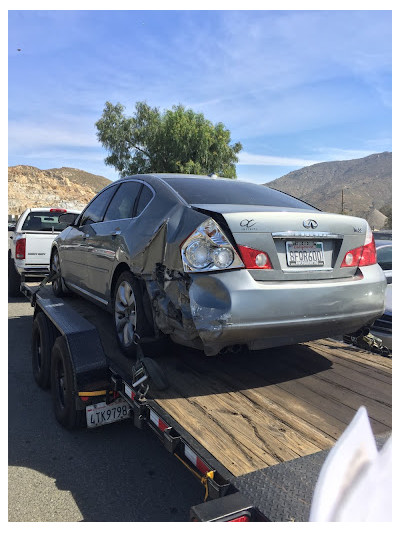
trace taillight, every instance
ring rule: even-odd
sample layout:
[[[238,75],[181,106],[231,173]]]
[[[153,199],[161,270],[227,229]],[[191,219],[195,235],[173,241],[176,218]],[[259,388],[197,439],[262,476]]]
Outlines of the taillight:
[[[26,253],[26,238],[21,238],[16,241],[15,251],[15,255],[16,259],[25,259]]]
[[[246,514],[236,518],[227,521],[230,522],[250,522],[251,520],[250,516]]]
[[[354,249],[347,252],[342,262],[341,267],[356,267],[367,266],[372,265],[377,263],[376,247],[372,231],[368,225],[365,242],[363,246]]]
[[[245,246],[239,245],[239,250],[245,266],[248,269],[273,269],[271,262],[267,253],[266,252],[250,248]]]
[[[181,245],[181,254],[184,272],[198,272],[222,270],[245,267],[236,251],[219,226],[212,218],[209,218],[198,227]]]

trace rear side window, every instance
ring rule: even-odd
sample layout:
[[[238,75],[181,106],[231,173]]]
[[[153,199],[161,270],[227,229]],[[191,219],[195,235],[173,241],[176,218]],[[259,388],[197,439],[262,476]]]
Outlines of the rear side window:
[[[132,218],[134,214],[134,208],[136,200],[141,188],[142,184],[138,182],[133,181],[131,182],[122,183],[118,189],[109,206],[104,217],[104,221],[125,219],[128,218]]]
[[[21,229],[27,231],[61,231],[67,227],[68,223],[66,222],[59,222],[59,216],[63,213],[55,213],[35,211],[28,214],[23,224]]]
[[[115,193],[116,187],[110,187],[99,194],[87,207],[82,214],[80,222],[81,226],[88,224],[95,223],[101,221],[110,200]]]
[[[172,186],[185,201],[190,204],[223,204],[268,206],[307,209],[316,209],[306,203],[291,196],[262,185],[227,179],[187,178],[163,178],[168,184]]]
[[[143,210],[144,210],[152,198],[153,194],[150,188],[145,185],[144,185],[139,198],[136,212],[136,216],[139,216]]]

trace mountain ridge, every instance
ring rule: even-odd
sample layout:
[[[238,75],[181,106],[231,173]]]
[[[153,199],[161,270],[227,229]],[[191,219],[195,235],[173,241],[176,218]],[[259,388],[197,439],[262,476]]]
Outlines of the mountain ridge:
[[[264,185],[292,195],[309,203],[322,210],[337,213],[341,213],[364,218],[376,229],[381,229],[384,225],[387,217],[381,210],[385,210],[392,203],[392,152],[383,152],[356,159],[318,163],[291,172]]]
[[[376,229],[382,229],[388,217],[382,211],[386,211],[392,200],[392,152],[383,152],[357,159],[318,163],[291,172],[264,185],[292,195],[305,201],[324,211],[347,214],[364,218]],[[95,194],[112,181],[107,178],[78,169],[69,167],[53,168],[44,170],[28,165],[16,165],[8,168],[8,213],[16,218],[28,207],[54,207],[83,209]]]

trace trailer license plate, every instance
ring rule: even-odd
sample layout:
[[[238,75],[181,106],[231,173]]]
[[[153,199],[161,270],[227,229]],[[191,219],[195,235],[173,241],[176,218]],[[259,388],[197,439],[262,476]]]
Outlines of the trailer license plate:
[[[119,398],[111,403],[101,402],[86,407],[86,411],[87,427],[94,427],[112,423],[124,419],[129,418],[130,414],[129,409],[129,405],[123,398]]]
[[[293,267],[323,266],[325,265],[323,245],[323,242],[307,241],[287,241],[286,246],[287,262],[288,266]]]

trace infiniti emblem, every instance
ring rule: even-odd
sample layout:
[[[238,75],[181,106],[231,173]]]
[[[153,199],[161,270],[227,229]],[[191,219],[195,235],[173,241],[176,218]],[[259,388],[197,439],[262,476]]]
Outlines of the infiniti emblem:
[[[315,220],[310,219],[303,221],[303,226],[308,229],[310,228],[314,229],[317,228],[318,224]]]

